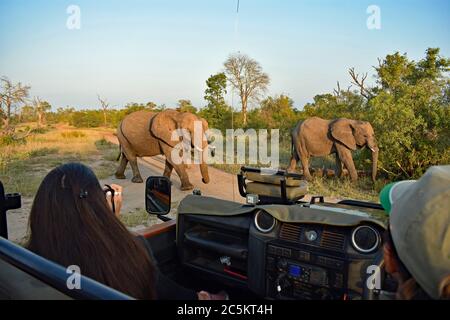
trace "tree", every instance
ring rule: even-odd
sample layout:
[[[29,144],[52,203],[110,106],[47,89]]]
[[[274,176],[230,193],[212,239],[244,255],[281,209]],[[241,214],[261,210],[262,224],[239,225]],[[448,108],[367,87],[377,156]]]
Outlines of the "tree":
[[[78,128],[89,128],[98,127],[102,125],[103,121],[103,112],[100,110],[82,110],[74,112],[71,118],[70,125],[72,125]]]
[[[348,71],[358,90],[352,91],[342,91],[338,88],[334,93],[322,94],[314,97],[314,102],[306,105],[301,113],[301,118],[316,116],[331,119],[342,117],[369,121],[374,128],[380,149],[379,168],[391,179],[406,179],[420,177],[429,166],[450,163],[450,81],[449,77],[450,59],[439,56],[439,48],[428,48],[425,58],[417,62],[410,60],[406,54],[394,53],[378,60],[378,64],[375,68],[375,85],[369,89],[364,82],[368,74],[358,75],[353,68]],[[361,161],[361,166],[366,165]]]
[[[280,129],[283,134],[289,133],[294,126],[298,119],[298,117],[294,109],[293,100],[289,97],[285,95],[278,95],[273,97],[268,97],[261,102],[260,108],[256,110],[256,116],[250,119],[253,128],[261,128]]]
[[[450,163],[450,106],[445,96],[450,63],[450,59],[439,57],[439,49],[431,48],[426,51],[426,57],[418,62],[410,61],[405,54],[394,53],[381,60],[376,68],[377,87],[375,89],[376,95],[368,103],[369,117],[377,132],[379,143],[382,148],[380,155],[380,168],[395,178],[416,178],[422,175],[429,166]]]
[[[312,103],[307,103],[304,107],[300,118],[305,119],[309,117],[316,116],[326,119],[347,118],[352,119],[363,120],[367,117],[366,110],[366,99],[357,91],[352,91],[349,89],[343,91],[338,87],[333,94],[329,93],[321,94],[314,96]]]
[[[104,126],[107,126],[107,112],[110,106],[110,105],[106,100],[101,98],[100,95],[97,95],[99,101],[101,105],[101,107],[103,114],[104,122]]]
[[[36,120],[36,116],[35,111],[33,106],[28,104],[26,105],[25,105],[21,108],[19,121],[22,122],[31,122]]]
[[[211,76],[206,80],[207,89],[205,90],[205,94],[204,99],[208,102],[208,106],[213,106],[224,105],[225,103],[224,95],[227,93],[226,87],[227,81],[226,75],[222,72]]]
[[[247,116],[248,102],[260,98],[261,94],[266,91],[270,81],[269,76],[263,72],[261,65],[255,60],[241,53],[236,53],[231,55],[230,55],[224,64],[226,75],[232,86],[239,94],[241,101],[243,120],[243,125],[247,127]]]
[[[51,105],[46,101],[42,101],[39,97],[35,97],[33,100],[33,105],[34,111],[37,116],[38,122],[38,127],[40,127],[45,124],[45,114],[49,111],[51,110]]]
[[[146,106],[147,109],[152,110],[156,109],[157,107],[156,103],[149,101],[151,102],[147,102],[145,106]]]
[[[178,102],[177,108],[176,110],[180,112],[184,112],[197,113],[197,109],[193,106],[190,100],[184,99],[180,99]]]
[[[205,91],[204,99],[209,103],[200,111],[200,115],[208,121],[209,127],[225,131],[226,129],[231,127],[231,108],[226,104],[224,96],[227,92],[226,89],[227,83],[227,79],[225,73],[218,73],[209,77],[206,82],[207,87]]]
[[[20,82],[15,84],[10,80],[6,77],[2,77],[0,80],[0,115],[3,121],[4,129],[8,130],[10,125],[10,121],[12,116],[12,107],[17,104],[25,103],[29,95],[30,86],[22,85]]]

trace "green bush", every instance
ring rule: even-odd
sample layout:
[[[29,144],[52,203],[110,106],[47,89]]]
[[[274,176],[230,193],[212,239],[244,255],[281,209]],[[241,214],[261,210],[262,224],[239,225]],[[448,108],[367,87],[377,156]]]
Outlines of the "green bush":
[[[22,145],[27,143],[25,138],[20,138],[13,136],[15,135],[8,135],[10,134],[6,135],[0,136],[0,146]]]
[[[78,111],[73,113],[69,123],[74,126],[78,128],[88,128],[97,127],[101,126],[104,122],[103,118],[103,114],[101,111],[97,110],[87,110],[83,111]]]
[[[44,156],[58,153],[58,148],[49,148],[45,147],[45,148],[38,149],[30,151],[29,156],[31,158],[40,157]]]
[[[407,56],[396,53],[386,56],[376,69],[376,87],[368,88],[364,98],[360,92],[343,92],[339,95],[333,94],[316,95],[313,103],[306,105],[300,118],[318,116],[328,119],[343,117],[370,121],[374,129],[380,147],[379,168],[390,179],[416,178],[421,176],[429,166],[450,163],[450,80],[448,74],[450,70],[450,59],[439,57],[439,49],[429,48],[426,53],[426,57],[418,62],[410,61]],[[356,166],[367,166],[366,160],[367,154],[362,150],[356,154]]]
[[[49,130],[49,128],[47,127],[38,127],[40,128],[35,128],[30,131],[31,134],[44,134],[48,132]]]
[[[61,135],[64,139],[71,139],[82,138],[86,136],[86,134],[80,131],[68,131],[66,132],[62,132]]]
[[[95,142],[96,148],[99,150],[104,150],[113,148],[117,148],[117,146],[112,143],[108,141],[104,138],[101,139]]]

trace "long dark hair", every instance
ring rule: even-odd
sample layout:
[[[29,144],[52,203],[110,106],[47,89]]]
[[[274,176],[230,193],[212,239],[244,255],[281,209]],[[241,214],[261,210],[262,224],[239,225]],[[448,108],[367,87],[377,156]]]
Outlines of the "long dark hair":
[[[45,177],[40,186],[33,203],[29,220],[30,236],[27,248],[32,251],[63,266],[75,265],[79,266],[82,274],[138,299],[155,299],[155,268],[145,248],[126,228],[112,212],[108,205],[103,191],[98,180],[92,170],[82,164],[70,163],[58,167],[53,170]]]

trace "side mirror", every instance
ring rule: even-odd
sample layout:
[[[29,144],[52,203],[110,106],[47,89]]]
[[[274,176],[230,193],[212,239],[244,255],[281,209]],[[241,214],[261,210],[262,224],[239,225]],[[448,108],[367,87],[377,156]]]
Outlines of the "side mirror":
[[[166,215],[170,212],[171,206],[171,181],[166,177],[150,177],[146,180],[145,203],[146,207],[146,211],[150,214],[157,215]]]

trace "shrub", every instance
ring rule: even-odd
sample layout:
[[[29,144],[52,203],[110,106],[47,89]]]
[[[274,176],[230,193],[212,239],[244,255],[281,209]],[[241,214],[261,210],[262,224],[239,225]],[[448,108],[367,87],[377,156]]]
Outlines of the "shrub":
[[[44,156],[52,154],[56,154],[58,151],[58,149],[56,148],[49,148],[45,147],[45,148],[38,149],[30,151],[29,156],[31,158]]]
[[[38,127],[40,128],[35,128],[30,131],[30,133],[35,134],[43,134],[48,132],[49,130],[49,128],[47,127]]]
[[[61,135],[64,139],[71,139],[82,138],[86,136],[86,134],[80,131],[68,131],[66,132],[62,132]]]
[[[6,135],[0,136],[0,146],[6,146],[17,145],[21,145],[26,144],[26,139],[21,137],[18,138],[11,134]]]
[[[95,144],[98,150],[103,150],[113,148],[117,148],[117,146],[112,143],[108,141],[104,138],[101,139],[95,142]]]
[[[430,166],[450,163],[450,81],[448,74],[450,67],[450,59],[439,57],[439,49],[429,48],[426,53],[426,57],[418,62],[408,60],[407,56],[396,53],[386,56],[376,69],[376,86],[365,91],[364,98],[360,92],[345,92],[338,95],[329,94],[319,95],[314,98],[314,103],[306,105],[301,117],[318,116],[329,119],[344,117],[369,121],[374,128],[380,149],[379,161],[378,166],[385,175],[391,179],[419,178]],[[356,153],[356,166],[365,166],[364,157],[364,152]]]

